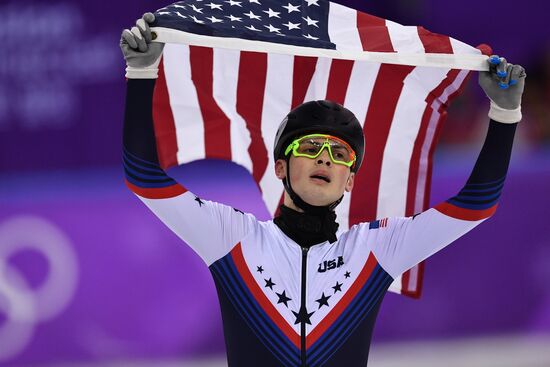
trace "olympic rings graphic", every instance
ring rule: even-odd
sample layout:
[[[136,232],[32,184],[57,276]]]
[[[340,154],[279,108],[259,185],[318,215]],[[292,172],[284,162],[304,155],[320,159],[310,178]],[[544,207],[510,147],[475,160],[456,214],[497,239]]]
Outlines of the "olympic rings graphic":
[[[0,362],[13,358],[24,350],[32,338],[36,325],[41,322],[52,319],[60,314],[72,300],[75,292],[78,280],[78,261],[69,239],[59,228],[52,223],[42,218],[28,215],[12,217],[0,224],[0,313],[5,315],[6,320],[0,324]],[[25,250],[32,250],[41,254],[48,261],[48,270],[46,278],[37,287],[31,288],[17,267],[10,264],[10,259],[17,253]]]

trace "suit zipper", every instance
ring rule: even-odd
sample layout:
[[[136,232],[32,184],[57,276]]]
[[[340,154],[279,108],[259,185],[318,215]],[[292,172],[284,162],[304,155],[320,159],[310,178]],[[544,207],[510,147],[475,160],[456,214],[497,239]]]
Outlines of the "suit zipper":
[[[306,287],[307,265],[307,256],[309,248],[305,247],[302,247],[302,263],[301,286],[301,301],[300,314],[304,315],[307,314],[306,303]],[[301,330],[301,367],[307,367],[306,360],[306,324],[305,319],[302,319],[300,324]]]

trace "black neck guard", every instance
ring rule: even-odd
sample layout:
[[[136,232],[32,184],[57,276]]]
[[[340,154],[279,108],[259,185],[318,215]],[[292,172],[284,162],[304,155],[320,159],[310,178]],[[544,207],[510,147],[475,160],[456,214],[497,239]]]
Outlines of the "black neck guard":
[[[338,223],[336,223],[336,214],[334,210],[338,204],[342,201],[343,195],[336,201],[326,206],[314,206],[304,201],[292,188],[290,181],[290,157],[287,157],[286,176],[283,180],[283,186],[295,205],[304,211],[304,213],[298,212],[281,204],[281,215],[273,220],[279,226],[284,233],[300,245],[306,247],[326,241],[332,243],[336,241],[336,232],[338,228]]]
[[[314,213],[301,213],[285,206],[281,204],[280,211],[280,215],[274,219],[274,223],[290,238],[303,247],[310,247],[313,245],[327,241],[331,243],[336,242],[336,232],[339,226],[336,220],[336,215],[334,211],[329,211]]]

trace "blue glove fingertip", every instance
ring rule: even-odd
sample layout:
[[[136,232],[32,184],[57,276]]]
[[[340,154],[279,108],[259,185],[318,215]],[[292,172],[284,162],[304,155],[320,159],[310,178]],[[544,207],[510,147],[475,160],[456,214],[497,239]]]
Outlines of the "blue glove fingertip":
[[[509,83],[509,85],[513,86],[511,85],[515,85],[519,82],[517,80],[511,79]]]
[[[497,56],[491,56],[489,60],[491,64],[496,65],[500,64],[500,58]]]
[[[506,71],[497,71],[497,76],[502,78],[506,77],[507,73]]]
[[[498,84],[501,89],[508,89],[509,85],[509,84],[503,82],[499,82],[499,84]]]

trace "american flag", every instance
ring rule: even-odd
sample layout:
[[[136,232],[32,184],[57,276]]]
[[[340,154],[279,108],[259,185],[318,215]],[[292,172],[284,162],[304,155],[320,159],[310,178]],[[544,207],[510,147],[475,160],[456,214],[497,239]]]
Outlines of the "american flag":
[[[274,175],[272,150],[276,131],[283,117],[294,107],[308,100],[328,99],[342,104],[352,111],[363,125],[366,141],[365,160],[357,176],[354,189],[336,209],[341,230],[354,224],[394,216],[409,216],[428,208],[433,154],[447,107],[463,86],[470,70],[481,70],[488,47],[475,48],[449,37],[432,33],[421,27],[402,25],[324,0],[187,0],[157,10],[153,29],[159,42],[166,42],[154,96],[154,120],[161,165],[166,168],[200,159],[213,158],[230,160],[245,167],[257,182],[268,210],[274,215],[282,201],[283,185]],[[394,281],[389,290],[414,297],[420,296],[424,264],[419,264]]]

